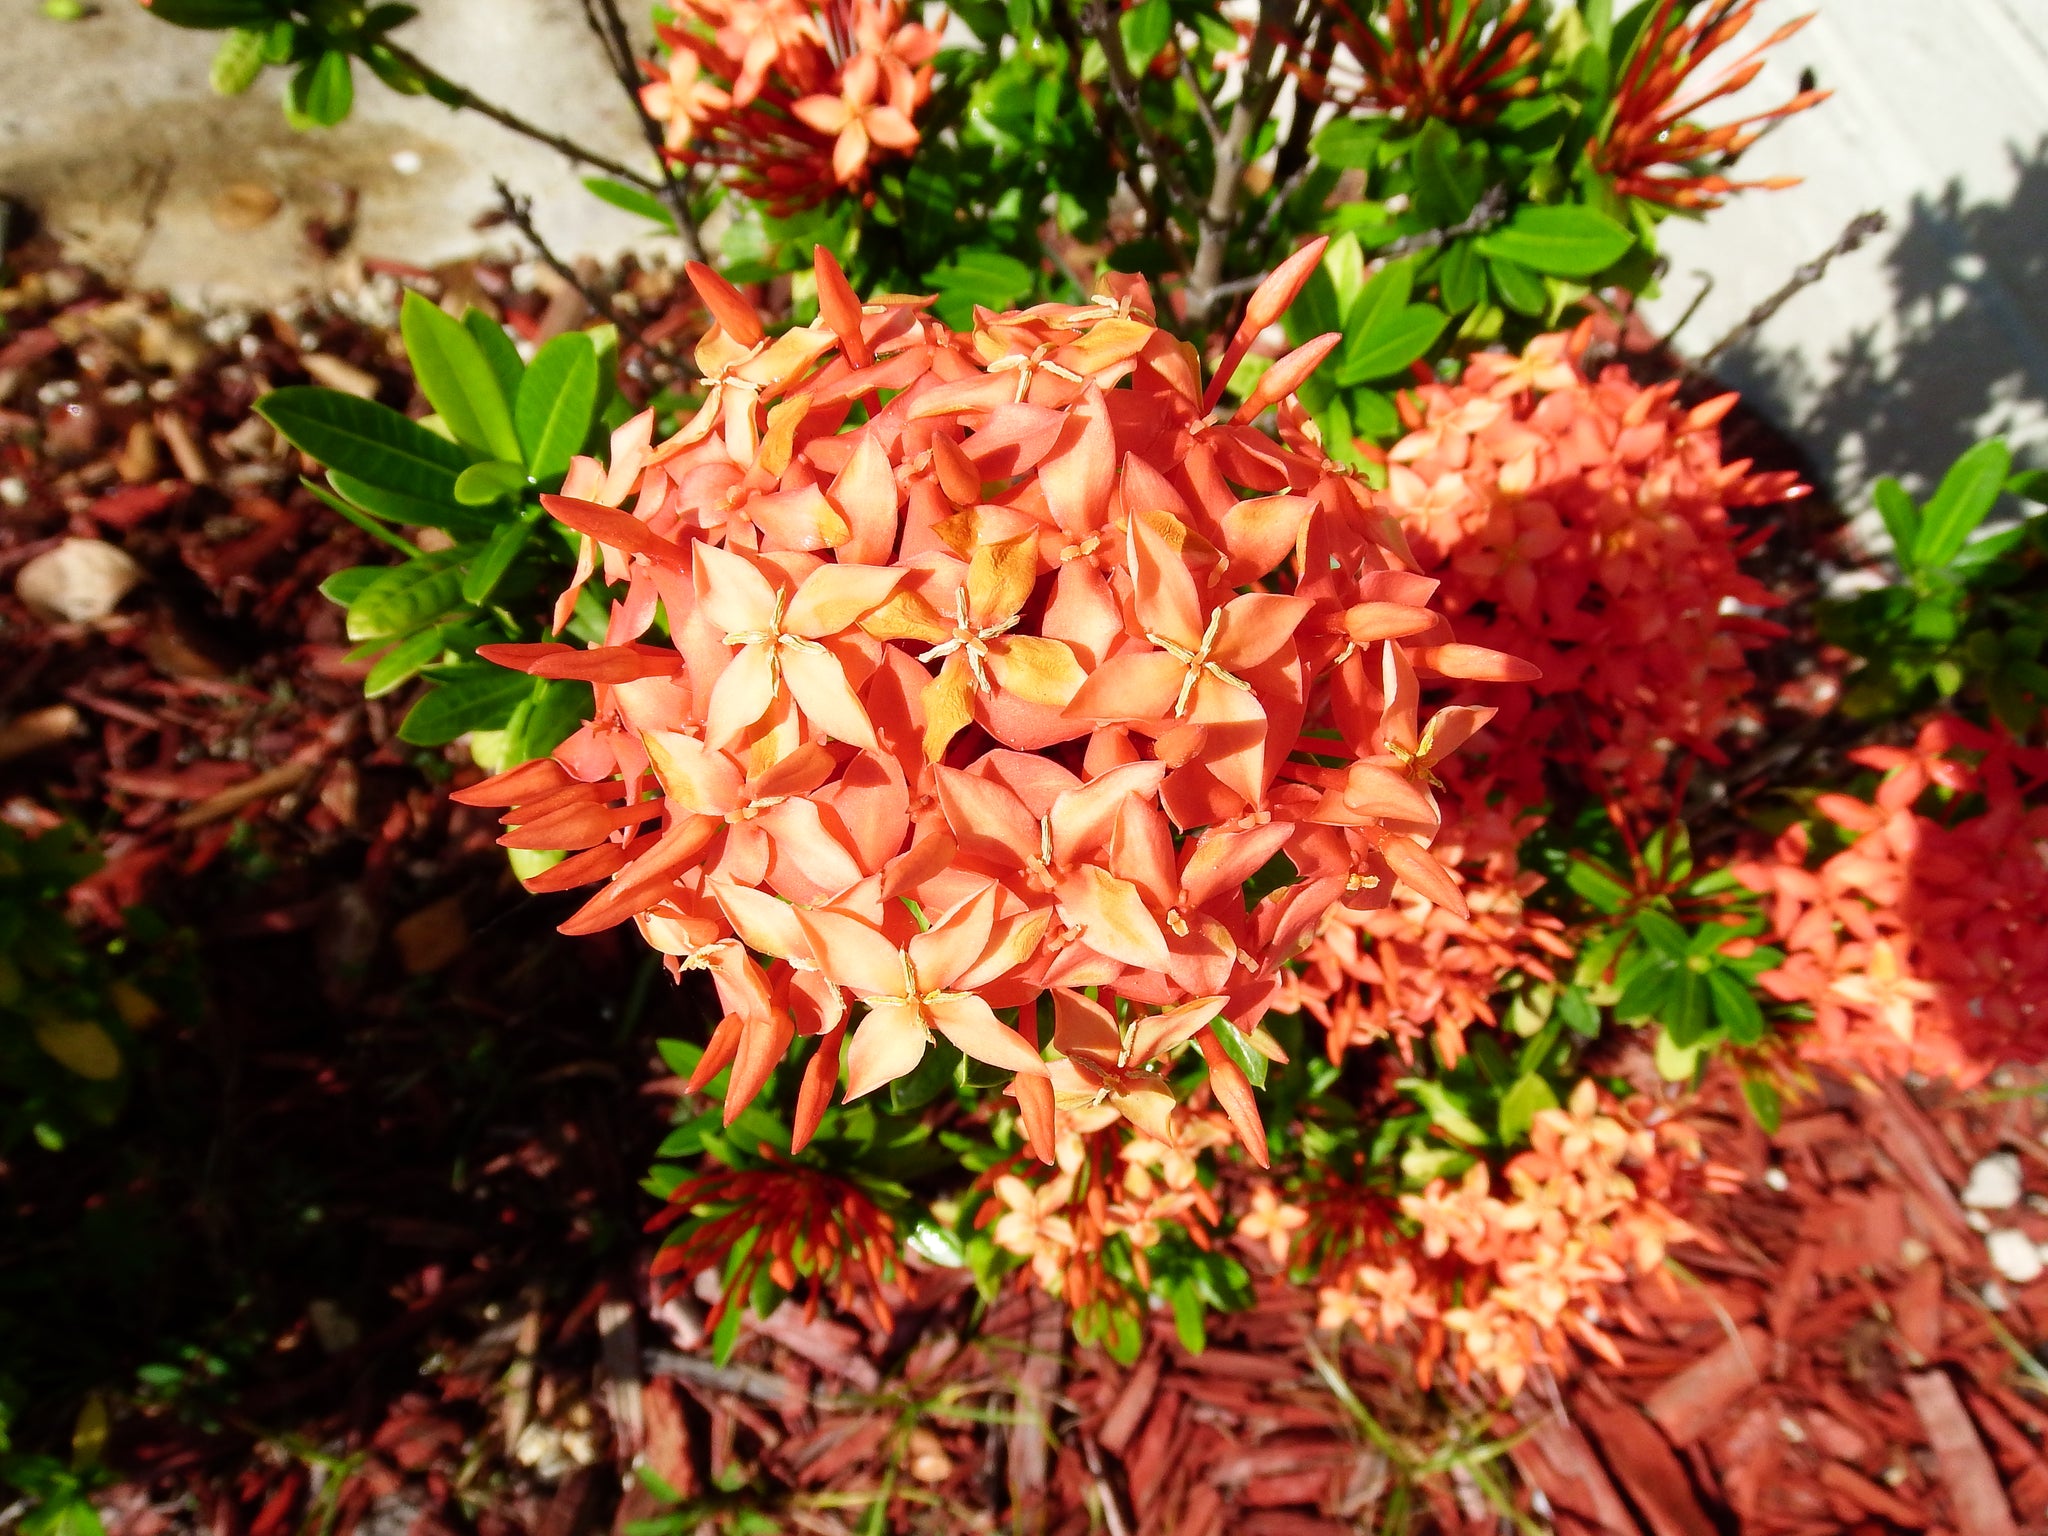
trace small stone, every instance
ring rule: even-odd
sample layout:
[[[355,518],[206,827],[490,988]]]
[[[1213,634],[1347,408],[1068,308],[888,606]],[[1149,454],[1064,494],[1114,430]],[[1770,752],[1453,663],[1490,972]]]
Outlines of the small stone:
[[[1978,1294],[1986,1306],[1994,1312],[2003,1312],[2009,1310],[2010,1302],[2003,1287],[1995,1280],[1985,1281]]]
[[[26,563],[16,575],[15,593],[33,614],[49,622],[92,623],[109,616],[145,575],[139,565],[121,549],[98,539],[69,538]]]
[[[2020,1161],[2015,1153],[2002,1151],[1985,1156],[1972,1169],[1961,1199],[1963,1206],[1979,1210],[2008,1210],[2018,1203],[2023,1192]]]
[[[1763,1173],[1762,1182],[1774,1192],[1783,1193],[1789,1189],[1789,1177],[1781,1167],[1772,1166]]]
[[[246,182],[229,185],[215,196],[209,207],[214,223],[224,231],[234,233],[246,232],[259,228],[276,216],[282,206],[282,200],[274,190],[258,183]]]
[[[403,176],[412,176],[418,174],[423,167],[423,158],[416,150],[402,149],[393,153],[390,160],[393,170]]]
[[[2002,1277],[2016,1284],[2026,1284],[2037,1278],[2044,1271],[2044,1262],[2034,1243],[2017,1229],[2000,1229],[1989,1234],[1985,1241],[1991,1263]]]

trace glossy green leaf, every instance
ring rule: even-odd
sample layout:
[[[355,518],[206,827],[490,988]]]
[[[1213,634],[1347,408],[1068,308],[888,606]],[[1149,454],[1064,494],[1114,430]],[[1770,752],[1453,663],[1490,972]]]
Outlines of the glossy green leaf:
[[[1766,1031],[1765,1019],[1755,996],[1742,977],[1726,966],[1715,966],[1706,973],[1706,983],[1715,1022],[1736,1044],[1753,1045],[1761,1043]]]
[[[2006,491],[2017,498],[2037,503],[2048,503],[2048,470],[2035,469],[2016,474],[2009,479],[2005,487]]]
[[[388,567],[372,566],[358,566],[336,572],[321,583],[318,589],[324,597],[342,607],[348,607],[373,583],[387,572]]]
[[[408,527],[439,528],[461,537],[486,536],[496,524],[496,518],[486,510],[466,506],[455,499],[454,484],[459,475],[449,478],[445,497],[431,500],[368,484],[343,472],[330,470],[329,479],[335,490],[351,502],[384,519]]]
[[[219,44],[209,70],[209,83],[217,95],[235,96],[247,91],[260,75],[265,65],[266,35],[263,31],[237,27],[229,31]]]
[[[1779,1130],[1782,1117],[1782,1099],[1776,1087],[1761,1077],[1745,1077],[1742,1084],[1743,1096],[1758,1124],[1768,1134],[1774,1134]]]
[[[1584,856],[1574,856],[1566,866],[1565,879],[1569,888],[1601,913],[1611,915],[1620,911],[1633,900],[1633,892],[1609,870]]]
[[[347,118],[353,106],[353,78],[351,61],[348,54],[329,48],[299,68],[292,78],[288,95],[288,107],[307,124],[330,128]]]
[[[1437,271],[1439,290],[1444,308],[1454,314],[1465,312],[1484,300],[1488,291],[1484,266],[1475,246],[1468,238],[1452,243],[1442,258]]]
[[[1994,504],[2010,472],[2010,452],[2002,440],[1994,439],[1975,445],[1957,460],[1922,510],[1920,530],[1913,549],[1914,564],[1923,569],[1940,569],[1953,560]]]
[[[552,338],[534,357],[516,398],[515,423],[528,471],[537,480],[549,480],[564,473],[588,436],[599,393],[599,362],[595,345],[579,331]]]
[[[1323,164],[1342,169],[1369,169],[1377,164],[1389,119],[1338,117],[1321,129],[1312,140],[1312,151]]]
[[[434,670],[435,685],[409,712],[397,731],[402,741],[421,746],[442,746],[469,732],[503,728],[531,691],[531,678],[481,661]]]
[[[1638,935],[1660,954],[1673,959],[1685,959],[1689,954],[1689,937],[1684,927],[1666,913],[1652,908],[1645,908],[1636,912],[1632,920]]]
[[[467,507],[483,507],[520,494],[527,486],[527,474],[519,464],[501,461],[488,461],[468,466],[457,479],[454,488],[455,501]]]
[[[1481,255],[1518,264],[1538,273],[1571,278],[1591,277],[1619,259],[1634,243],[1634,236],[1621,224],[1594,209],[1579,205],[1540,206],[1528,205],[1518,209],[1506,224],[1479,237],[1477,244]]]
[[[1559,1107],[1556,1095],[1545,1078],[1532,1074],[1517,1081],[1501,1098],[1498,1111],[1498,1130],[1501,1144],[1513,1145],[1525,1138],[1538,1111]]]
[[[514,341],[501,326],[480,309],[471,307],[464,312],[461,323],[483,354],[498,384],[503,398],[509,402],[516,399],[525,368]]]
[[[1548,296],[1542,279],[1522,264],[1496,257],[1486,259],[1486,269],[1493,289],[1507,308],[1524,315],[1533,316],[1542,314],[1547,306]]]
[[[363,484],[433,503],[451,501],[456,477],[473,461],[474,455],[385,406],[338,391],[310,386],[291,386],[273,391],[256,402],[255,410],[297,448],[320,463]],[[352,500],[358,500],[337,479],[336,488]],[[364,501],[371,511],[383,510]]]
[[[660,199],[642,189],[609,178],[592,176],[584,179],[583,184],[586,190],[603,202],[654,223],[673,233],[676,227],[673,213]]]
[[[506,767],[545,756],[582,726],[595,710],[591,685],[581,681],[552,679],[538,680],[530,697],[516,709],[507,726]]]
[[[364,680],[363,689],[366,698],[376,698],[393,691],[439,659],[444,649],[443,627],[438,625],[416,631],[402,639],[377,660]]]
[[[1431,119],[1418,135],[1411,153],[1416,187],[1416,212],[1429,228],[1447,228],[1464,219],[1473,210],[1484,190],[1483,152],[1478,146],[1464,147],[1454,130],[1438,119]]]
[[[401,636],[441,617],[460,603],[462,574],[458,562],[463,551],[449,549],[385,569],[350,604],[345,625],[349,640],[359,642]]]
[[[486,543],[483,550],[467,565],[460,592],[464,601],[476,607],[486,604],[499,583],[528,544],[536,523],[543,514],[537,505],[526,509],[517,517],[505,521]]]
[[[463,325],[416,291],[408,290],[401,307],[401,333],[420,388],[454,438],[502,461],[524,463],[508,402],[481,348]]]
[[[1910,496],[1896,479],[1884,476],[1873,485],[1873,499],[1893,544],[1894,556],[1903,568],[1913,562],[1920,529],[1920,512]]]
[[[1472,1116],[1460,1098],[1442,1082],[1423,1078],[1405,1077],[1397,1080],[1396,1087],[1427,1112],[1434,1126],[1455,1140],[1470,1146],[1486,1145],[1491,1139],[1486,1131]]]
[[[1118,18],[1118,28],[1130,68],[1134,76],[1142,76],[1171,35],[1173,18],[1169,0],[1139,0],[1138,4],[1121,12]]]
[[[1365,330],[1348,337],[1339,351],[1335,376],[1338,385],[1346,387],[1396,376],[1426,355],[1441,336],[1449,321],[1443,310],[1429,304],[1409,304]]]
[[[1582,989],[1576,986],[1570,986],[1563,989],[1557,998],[1556,1013],[1573,1033],[1589,1040],[1598,1036],[1600,1028],[1599,1012]]]
[[[180,27],[199,30],[218,30],[233,27],[256,29],[267,26],[274,19],[274,8],[264,0],[153,0],[147,9],[152,16]]]

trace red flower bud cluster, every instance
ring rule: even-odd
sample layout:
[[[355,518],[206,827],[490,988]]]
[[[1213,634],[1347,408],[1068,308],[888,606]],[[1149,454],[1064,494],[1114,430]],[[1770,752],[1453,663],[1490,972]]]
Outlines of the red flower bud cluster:
[[[696,414],[660,444],[647,414],[618,430],[609,466],[582,459],[547,508],[584,540],[580,581],[601,571],[613,590],[606,643],[484,647],[484,655],[537,676],[590,680],[597,713],[554,753],[459,794],[466,803],[506,807],[507,847],[568,852],[532,889],[603,883],[566,932],[634,922],[675,969],[710,972],[723,1012],[696,1079],[731,1068],[728,1115],[747,1104],[799,1036],[816,1040],[796,1114],[799,1145],[811,1135],[846,1066],[855,1098],[914,1070],[937,1035],[979,1062],[1008,1071],[1034,1151],[1052,1157],[1054,1109],[1110,1106],[1153,1136],[1166,1134],[1172,1061],[1191,1042],[1207,1061],[1211,1091],[1257,1159],[1266,1145],[1241,1057],[1295,957],[1337,906],[1372,908],[1406,892],[1463,913],[1457,884],[1427,849],[1441,824],[1430,775],[1491,713],[1468,703],[1422,714],[1424,680],[1529,679],[1533,669],[1495,651],[1456,643],[1363,487],[1325,458],[1292,391],[1338,338],[1323,336],[1273,365],[1234,413],[1217,412],[1229,369],[1311,272],[1320,244],[1286,261],[1252,298],[1245,326],[1206,385],[1193,350],[1157,327],[1144,281],[1111,276],[1093,302],[978,316],[971,332],[951,332],[912,298],[859,304],[821,247],[819,320],[772,337],[737,291],[700,266],[691,275],[716,320],[697,350],[708,393]],[[1285,443],[1253,424],[1277,404]],[[1041,1016],[1059,1056],[1044,1059]]]

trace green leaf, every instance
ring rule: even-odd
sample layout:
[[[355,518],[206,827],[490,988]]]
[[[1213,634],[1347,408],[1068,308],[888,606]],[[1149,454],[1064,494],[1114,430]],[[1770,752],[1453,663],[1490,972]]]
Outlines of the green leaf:
[[[1762,1011],[1749,986],[1739,974],[1725,966],[1714,966],[1706,972],[1706,984],[1716,1024],[1736,1044],[1755,1045],[1763,1039],[1766,1027]]]
[[[1491,1138],[1468,1111],[1461,1099],[1446,1084],[1430,1079],[1405,1077],[1397,1080],[1396,1088],[1412,1099],[1428,1113],[1434,1126],[1459,1142],[1472,1146],[1487,1145]]]
[[[338,571],[321,583],[318,589],[324,597],[343,607],[349,606],[373,583],[387,571],[388,567],[372,566],[359,566]]]
[[[475,456],[388,407],[338,391],[310,386],[292,386],[273,391],[258,401],[254,409],[295,447],[332,470],[340,471],[362,484],[432,503],[452,501],[455,479]],[[336,489],[353,501],[359,500],[337,479]],[[370,511],[382,513],[382,508],[363,500]]]
[[[1580,205],[1541,206],[1527,205],[1517,210],[1506,225],[1482,235],[1477,242],[1480,254],[1525,266],[1540,274],[1580,278],[1593,276],[1620,258],[1634,243],[1634,237],[1623,225],[1591,208]]]
[[[274,18],[273,7],[265,0],[152,0],[147,9],[152,16],[180,27],[198,30],[218,30],[233,27],[254,29],[267,26]]]
[[[2018,525],[1970,542],[1948,563],[1947,570],[1954,575],[1969,580],[1974,579],[1988,568],[2001,560],[2027,538],[2030,528],[2025,524]]]
[[[1362,249],[1355,234],[1345,233],[1333,239],[1325,250],[1319,268],[1329,279],[1339,313],[1349,313],[1357,302],[1366,286],[1365,261]]]
[[[238,27],[229,31],[219,45],[210,68],[209,83],[216,94],[226,97],[239,95],[248,90],[264,69],[267,36],[261,31]]]
[[[978,304],[995,310],[1009,307],[1029,293],[1035,280],[1032,270],[1016,258],[991,249],[972,248],[955,253],[952,259],[926,274],[925,285],[941,295],[937,307],[943,319],[961,329],[971,322],[973,306]]]
[[[1205,1306],[1195,1286],[1186,1280],[1177,1281],[1167,1288],[1167,1297],[1173,1314],[1178,1341],[1189,1354],[1200,1354],[1206,1349]]]
[[[1559,1102],[1548,1082],[1540,1076],[1532,1074],[1519,1079],[1501,1098],[1498,1111],[1499,1140],[1504,1145],[1514,1145],[1526,1136],[1536,1114],[1541,1110],[1556,1108]]]
[[[582,726],[595,710],[590,684],[572,680],[537,680],[532,696],[516,710],[506,729],[505,767],[545,756]]]
[[[287,104],[291,112],[308,124],[323,127],[333,127],[348,116],[353,104],[352,64],[348,54],[329,48],[305,64],[294,74],[289,89]]]
[[[1444,228],[1457,224],[1473,210],[1483,191],[1483,148],[1462,146],[1457,134],[1439,119],[1430,120],[1417,137],[1412,153],[1417,210],[1427,227]]]
[[[1893,545],[1895,558],[1902,567],[1911,568],[1920,530],[1920,512],[1901,484],[1894,478],[1882,477],[1873,486],[1873,498]]]
[[[1597,1038],[1600,1029],[1599,1012],[1582,989],[1576,986],[1568,986],[1558,995],[1556,1013],[1575,1034],[1587,1039]]]
[[[1533,316],[1542,314],[1547,306],[1548,296],[1541,278],[1520,263],[1497,258],[1487,258],[1486,268],[1494,289],[1499,295],[1504,306],[1521,314]]]
[[[2019,472],[2006,482],[2005,491],[2017,498],[2038,503],[2048,503],[2048,470],[2036,470]]]
[[[1761,1077],[1745,1077],[1742,1084],[1743,1097],[1760,1127],[1768,1134],[1775,1135],[1780,1127],[1782,1115],[1782,1101],[1776,1087]]]
[[[484,605],[506,573],[525,548],[540,517],[544,515],[540,506],[534,505],[523,509],[520,515],[503,523],[486,544],[483,550],[469,565],[463,577],[461,592],[463,601],[474,606]]]
[[[531,678],[484,662],[472,662],[439,669],[432,674],[437,685],[416,704],[399,727],[399,738],[415,746],[442,746],[469,732],[503,728],[531,690]]]
[[[596,349],[588,337],[578,331],[555,337],[536,353],[516,396],[515,423],[528,470],[535,480],[546,481],[564,473],[588,436],[599,393],[599,367]]]
[[[1582,855],[1572,857],[1565,870],[1565,880],[1570,889],[1601,913],[1611,915],[1620,911],[1633,900],[1633,892],[1605,867]]]
[[[455,482],[454,495],[457,502],[469,507],[483,507],[520,494],[528,486],[526,471],[516,462],[488,461],[472,465],[465,469]]]
[[[2003,440],[1993,439],[1973,446],[1956,461],[1922,511],[1921,527],[1914,548],[1914,564],[1923,569],[1938,569],[1949,565],[1990,510],[2010,473],[2010,453]]]
[[[447,550],[384,569],[349,606],[346,623],[348,639],[359,642],[405,635],[451,611],[460,601],[462,573],[457,562],[463,550]]]
[[[1679,1046],[1667,1029],[1658,1032],[1654,1048],[1653,1059],[1660,1076],[1669,1082],[1682,1082],[1691,1080],[1697,1074],[1705,1042],[1696,1042],[1689,1046]]]
[[[1119,32],[1131,71],[1136,76],[1142,76],[1172,33],[1172,13],[1169,0],[1141,0],[1138,4],[1122,12],[1118,19]]]
[[[1625,1022],[1661,1016],[1668,1007],[1680,973],[1675,965],[1651,957],[1641,959],[1632,967],[1625,969],[1626,981],[1613,1009],[1616,1019]]]
[[[365,679],[363,689],[365,698],[376,698],[393,691],[428,666],[436,662],[444,649],[444,627],[439,625],[418,630],[407,636],[378,659]]]
[[[524,463],[508,404],[492,369],[475,340],[462,325],[416,291],[408,290],[401,308],[401,333],[421,390],[456,439],[506,462]]]
[[[673,214],[661,200],[646,191],[612,179],[594,176],[583,179],[584,188],[601,201],[654,223],[673,233],[676,228]]]
[[[1440,296],[1445,309],[1454,314],[1466,311],[1485,299],[1487,292],[1485,271],[1475,245],[1467,238],[1452,243],[1444,255],[1437,273]]]
[[[1349,337],[1340,351],[1334,379],[1342,388],[1397,375],[1431,351],[1449,322],[1444,311],[1431,304],[1410,304],[1368,330]]]
[[[525,369],[515,343],[505,330],[480,309],[471,306],[464,313],[461,323],[486,358],[504,399],[509,402],[516,398]]]
[[[1255,1088],[1263,1088],[1266,1084],[1270,1064],[1267,1057],[1253,1047],[1245,1035],[1225,1020],[1219,1018],[1211,1021],[1208,1027],[1228,1056]]]
[[[450,478],[444,500],[426,500],[400,491],[376,487],[339,471],[329,470],[329,481],[347,500],[377,516],[405,526],[442,528],[461,537],[484,536],[497,525],[495,517],[487,511],[465,506],[454,498],[455,477]]]
[[[1326,165],[1342,169],[1369,169],[1377,164],[1389,119],[1337,117],[1315,135],[1311,147],[1315,156]]]
[[[1688,936],[1683,926],[1664,912],[1651,908],[1645,908],[1636,912],[1632,920],[1637,933],[1657,952],[1675,960],[1683,959],[1689,955]]]
[[[373,538],[397,550],[407,558],[416,558],[422,551],[410,541],[405,539],[372,514],[354,505],[306,477],[300,476],[300,485],[322,503]]]

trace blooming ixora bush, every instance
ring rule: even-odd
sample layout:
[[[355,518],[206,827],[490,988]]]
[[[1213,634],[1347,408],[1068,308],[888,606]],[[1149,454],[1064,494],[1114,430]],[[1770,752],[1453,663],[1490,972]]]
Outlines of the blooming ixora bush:
[[[1226,419],[1213,413],[1235,363],[1307,279],[1320,245],[1296,253],[1257,292],[1221,368],[1205,382],[1194,353],[1157,327],[1144,280],[1111,276],[1094,302],[980,316],[965,334],[930,319],[915,299],[859,304],[827,253],[816,259],[822,319],[771,339],[742,296],[704,268],[691,276],[718,321],[697,349],[709,390],[697,413],[659,444],[645,415],[615,433],[611,465],[579,460],[548,511],[584,538],[579,575],[621,586],[603,646],[497,645],[482,655],[533,675],[593,682],[598,713],[552,755],[460,792],[467,804],[505,807],[506,846],[569,853],[529,887],[604,886],[564,928],[585,933],[632,920],[679,973],[709,971],[724,1014],[693,1080],[731,1068],[725,1113],[738,1115],[798,1036],[814,1042],[793,1141],[808,1141],[845,1070],[851,1099],[914,1073],[936,1036],[1009,1081],[1034,1151],[1051,1161],[1056,1108],[1106,1104],[1155,1137],[1169,1126],[1168,1065],[1192,1042],[1247,1151],[1263,1161],[1267,1143],[1244,1071],[1284,967],[1336,908],[1384,906],[1400,887],[1462,913],[1457,886],[1426,849],[1440,827],[1428,774],[1487,718],[1472,704],[1419,713],[1423,679],[1529,679],[1526,663],[1454,640],[1359,482],[1330,462],[1288,395],[1338,339],[1326,336],[1276,362]],[[1285,442],[1253,425],[1276,405]]]

